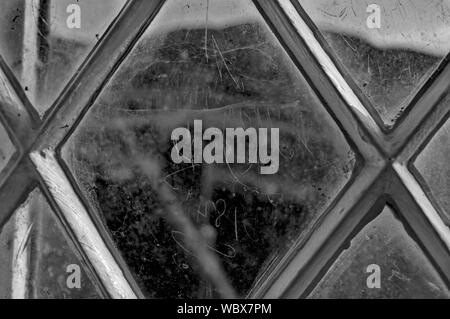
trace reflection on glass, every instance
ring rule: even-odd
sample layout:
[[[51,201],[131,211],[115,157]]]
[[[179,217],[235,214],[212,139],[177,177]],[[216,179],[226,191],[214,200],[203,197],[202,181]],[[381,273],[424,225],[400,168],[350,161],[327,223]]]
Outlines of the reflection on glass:
[[[316,298],[352,298],[356,299],[363,298],[377,299],[382,298],[392,299],[417,298],[450,298],[450,292],[433,266],[419,246],[408,234],[402,223],[395,217],[394,212],[387,206],[378,217],[363,228],[360,232],[351,242],[349,248],[343,251],[309,297]],[[371,265],[379,265],[380,283],[380,288],[369,288],[368,284],[376,284],[375,277],[368,278],[376,272],[375,268],[367,268]]]
[[[375,2],[344,0],[302,0],[300,3],[322,33],[334,52],[361,90],[369,99],[387,127],[392,127],[408,105],[412,98],[450,50],[450,0],[400,0],[396,1],[382,0]]]
[[[439,130],[422,152],[418,156],[414,164],[417,169],[426,183],[426,187],[430,189],[432,196],[444,213],[445,214],[447,223],[450,222],[450,168],[448,163],[450,156],[450,120],[448,120]]]
[[[40,14],[36,31],[39,32],[38,43],[39,49],[35,60],[36,84],[28,83],[30,90],[27,90],[29,97],[41,114],[47,110],[84,60],[122,8],[127,0],[51,0],[42,2],[38,10]],[[31,92],[31,87],[36,87],[36,92]],[[30,13],[26,16],[31,20]],[[32,79],[29,75],[26,79]]]
[[[0,172],[4,169],[15,152],[15,148],[10,139],[7,132],[2,124],[0,122]]]
[[[84,193],[102,213],[102,217],[124,258],[148,297],[194,298],[213,296],[214,291],[199,274],[191,255],[183,242],[184,235],[167,222],[159,193],[148,176],[163,176],[163,182],[169,185],[185,212],[212,243],[209,249],[220,257],[227,275],[238,293],[244,296],[278,251],[289,247],[297,237],[307,229],[351,177],[356,157],[338,128],[272,33],[250,0],[193,1],[168,1],[101,94],[63,150],[63,156]],[[280,128],[279,171],[272,175],[260,175],[260,164],[237,164],[173,163],[171,133],[176,128],[187,128],[193,133],[194,120],[202,120],[203,129],[214,127],[225,134],[227,128]]]

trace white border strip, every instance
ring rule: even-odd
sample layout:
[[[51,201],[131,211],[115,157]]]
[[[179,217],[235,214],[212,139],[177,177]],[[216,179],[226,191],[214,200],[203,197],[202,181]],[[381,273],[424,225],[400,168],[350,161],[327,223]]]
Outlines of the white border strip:
[[[30,154],[31,159],[44,180],[56,203],[64,216],[67,223],[75,235],[86,255],[109,293],[113,298],[122,299],[136,299],[137,297],[118,264],[102,239],[88,213],[79,199],[62,169],[56,160],[54,150],[47,149],[40,152],[34,152]]]
[[[293,5],[290,0],[277,0],[279,4],[297,31],[318,61],[323,69],[349,106],[357,112],[371,128],[374,131],[378,134],[381,134],[381,131],[377,124],[350,87],[338,70],[335,65],[320,44],[309,27],[301,17]]]

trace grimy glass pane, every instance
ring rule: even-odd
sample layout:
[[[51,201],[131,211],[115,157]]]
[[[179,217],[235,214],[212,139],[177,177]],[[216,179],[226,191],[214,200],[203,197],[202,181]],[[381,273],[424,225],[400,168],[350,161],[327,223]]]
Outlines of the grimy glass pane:
[[[63,234],[63,229],[55,214],[39,190],[35,190],[29,197],[27,201],[23,206],[20,217],[15,220],[15,243],[17,247],[14,262],[20,265],[24,270],[19,272],[14,284],[21,281],[31,283],[27,286],[28,298],[51,299],[100,298],[97,290],[84,270],[84,266],[69,243],[67,235]]]
[[[31,271],[31,276],[33,292],[33,298],[46,299],[98,299],[100,296],[94,284],[83,269],[84,267],[69,241],[68,236],[63,233],[63,229],[55,214],[50,207],[45,199],[40,193],[36,193],[35,198],[31,200],[29,206],[33,229],[30,233],[32,245],[31,252],[31,257],[33,268]]]
[[[2,57],[13,71],[17,78],[21,78],[23,48],[22,45],[23,30],[24,16],[24,0],[9,0],[7,1],[1,1],[0,6],[0,53]]]
[[[450,169],[449,165],[450,153],[450,120],[447,120],[445,124],[442,126],[424,149],[419,155],[415,161],[415,166],[426,183],[426,187],[431,191],[431,195],[438,205],[444,216],[444,220],[450,225]]]
[[[38,51],[35,57],[35,83],[27,84],[31,89],[27,90],[30,99],[42,115],[51,105],[93,48],[126,2],[126,0],[48,0],[41,2],[41,6],[35,10],[39,11],[40,17],[36,31],[39,32],[38,43]],[[36,87],[35,92],[32,92],[31,87]],[[33,79],[29,75],[27,79]],[[28,19],[33,18],[27,15]]]
[[[5,168],[10,160],[14,154],[16,150],[16,149],[11,140],[4,126],[0,123],[0,172]],[[1,106],[1,99],[0,101],[0,108]]]
[[[359,233],[351,242],[349,247],[343,251],[311,294],[310,298],[428,298],[450,298],[450,292],[434,267],[420,247],[408,234],[402,223],[397,219],[392,209],[387,206],[380,215],[362,229]]]
[[[81,263],[68,244],[66,239],[54,214],[39,190],[35,189],[16,211],[3,227],[0,234],[0,298],[65,298],[98,298],[98,293],[84,271]],[[72,267],[78,268],[76,274]]]
[[[84,193],[99,211],[118,248],[148,297],[205,297],[213,295],[212,289],[200,275],[183,240],[185,235],[166,221],[161,192],[152,180],[157,179],[168,185],[186,213],[211,242],[209,250],[219,256],[227,274],[238,293],[245,296],[268,263],[305,231],[334,198],[350,178],[355,164],[355,155],[338,128],[270,30],[250,0],[192,1],[168,1],[105,88],[63,149],[63,156]],[[239,141],[230,134],[240,128],[250,134]],[[270,164],[263,155],[266,150],[272,157]],[[190,138],[192,132],[195,136],[192,141],[192,155]]]
[[[450,17],[450,0],[432,0],[428,1],[416,0],[382,0],[374,2],[366,1],[340,0],[301,0],[300,3],[320,30],[335,54],[358,86],[371,102],[381,117],[386,127],[392,127],[405,110],[411,100],[450,50],[450,35],[449,31]]]

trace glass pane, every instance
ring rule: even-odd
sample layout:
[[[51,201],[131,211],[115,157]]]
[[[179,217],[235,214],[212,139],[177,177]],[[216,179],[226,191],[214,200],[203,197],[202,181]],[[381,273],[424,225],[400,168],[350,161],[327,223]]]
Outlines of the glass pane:
[[[21,298],[98,298],[98,293],[83,269],[82,265],[65,238],[52,211],[39,190],[35,190],[29,196],[25,203],[21,205],[3,227],[0,236],[0,299]],[[74,271],[68,272],[67,265],[80,265],[80,284],[78,289],[78,282],[70,276]],[[68,282],[77,286],[68,286]]]
[[[188,215],[211,242],[210,249],[220,257],[227,274],[239,294],[245,295],[270,261],[308,229],[351,177],[355,162],[355,155],[339,129],[272,33],[252,2],[248,0],[205,1],[201,0],[179,1],[166,1],[161,11],[107,85],[63,149],[63,156],[84,193],[99,211],[115,242],[148,297],[206,297],[214,294],[199,274],[183,241],[184,235],[165,220],[158,189],[152,188],[151,177],[161,175]],[[185,151],[181,152],[171,135],[172,131],[185,133]],[[225,140],[227,135],[239,128],[248,132],[247,138]],[[214,132],[214,143],[202,142],[202,132]],[[191,133],[198,134],[193,146],[197,155],[191,156],[189,139]],[[271,169],[265,164],[264,149],[272,154]]]
[[[32,197],[29,201],[28,212],[30,220],[30,251],[33,269],[30,270],[32,286],[32,294],[30,297],[42,299],[93,299],[101,298],[91,280],[83,269],[83,265],[68,240],[64,234],[59,222],[56,218],[55,214],[39,191],[35,191]],[[77,276],[79,269],[79,282]]]
[[[0,6],[0,54],[13,71],[17,78],[21,78],[23,48],[22,43],[19,39],[23,39],[24,9],[24,0],[9,0],[7,1],[1,1]]]
[[[0,172],[5,168],[10,160],[14,154],[16,150],[15,147],[11,141],[6,130],[4,126],[0,123]]]
[[[13,276],[12,272],[13,266],[13,253],[14,231],[14,222],[18,215],[19,209],[8,221],[0,230],[0,293],[0,299],[11,299],[12,295],[12,280]]]
[[[41,16],[38,27],[39,35],[39,51],[34,62],[36,70],[35,83],[28,83],[29,87],[36,87],[36,92],[28,92],[29,97],[40,113],[44,113],[54,101],[103,34],[124,5],[127,0],[50,0],[43,1],[39,10]]]
[[[450,224],[450,168],[448,164],[448,161],[450,157],[450,120],[446,120],[448,121],[443,125],[421,153],[418,156],[414,164],[421,176],[426,181],[426,186],[431,192],[433,199],[437,202],[438,206],[442,211],[445,217],[446,222]]]
[[[441,278],[418,244],[411,238],[401,222],[395,217],[394,212],[387,206],[378,217],[363,228],[360,232],[351,242],[349,248],[344,250],[309,297],[316,298],[384,298],[450,298],[450,292]],[[379,286],[377,286],[377,277],[379,273]]]
[[[439,0],[424,1],[420,0],[382,0],[375,2],[344,0],[301,0],[301,4],[320,30],[336,55],[360,89],[369,99],[387,127],[392,127],[404,111],[413,97],[450,50],[450,35],[448,31],[450,22],[450,2]]]

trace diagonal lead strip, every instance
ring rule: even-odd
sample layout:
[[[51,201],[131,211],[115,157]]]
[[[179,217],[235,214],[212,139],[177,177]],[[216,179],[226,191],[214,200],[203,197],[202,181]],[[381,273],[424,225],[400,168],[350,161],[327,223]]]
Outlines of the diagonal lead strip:
[[[416,179],[407,168],[399,163],[394,163],[393,166],[394,169],[402,181],[404,185],[414,199],[416,203],[421,209],[424,214],[430,223],[439,235],[441,240],[444,242],[449,252],[450,252],[450,229],[445,225],[440,216]]]
[[[5,125],[9,126],[20,149],[23,150],[27,149],[34,141],[37,135],[37,132],[41,124],[40,118],[28,100],[18,81],[9,67],[0,55],[0,112],[6,121]]]
[[[327,110],[339,126],[346,134],[347,140],[361,156],[350,181],[331,204],[320,215],[319,219],[311,230],[300,236],[278,263],[269,269],[251,292],[249,296],[259,298],[263,297],[276,298],[288,295],[290,282],[302,277],[307,283],[309,275],[304,277],[305,272],[308,268],[312,259],[319,254],[322,247],[327,247],[328,237],[341,227],[342,220],[353,213],[351,212],[362,203],[364,208],[370,209],[370,205],[364,206],[374,194],[371,190],[373,185],[384,182],[379,178],[388,163],[375,144],[375,140],[365,133],[365,129],[347,106],[333,86],[312,53],[307,48],[309,37],[301,37],[299,30],[292,25],[277,2],[266,0],[255,0],[255,3],[268,22],[272,25],[272,29],[290,54],[292,59],[299,65],[302,72],[312,82],[311,86],[317,88],[318,95],[324,97],[324,104]],[[360,103],[360,110],[371,118]],[[309,28],[306,24],[296,26],[302,28]],[[301,31],[311,35],[310,29]],[[378,127],[374,121],[374,128]],[[375,197],[383,195],[380,193]]]
[[[96,269],[101,271],[108,270],[108,263],[112,261],[115,271],[111,277],[101,272],[102,280],[114,297],[135,297],[134,293],[121,272],[110,252],[101,239],[75,191],[57,161],[57,154],[53,151],[65,138],[69,134],[91,102],[107,80],[110,73],[116,66],[121,57],[126,54],[128,48],[139,35],[141,31],[149,22],[163,1],[156,1],[148,2],[136,0],[129,2],[126,15],[109,33],[83,67],[81,71],[58,100],[50,115],[42,127],[37,141],[33,146],[35,150],[31,156],[34,164],[45,181],[48,188],[55,198],[59,208],[70,221],[70,226],[76,228],[77,237],[86,239],[99,247],[94,247],[100,255],[88,253],[91,244],[85,245],[80,241],[90,259],[94,260]],[[353,111],[369,127],[372,134],[379,136],[379,128],[372,118],[345,81],[315,38],[313,33],[299,16],[297,11],[289,0],[278,0],[281,6],[296,29],[306,42],[324,70]],[[93,233],[85,237],[82,228],[84,224],[79,221],[88,222]],[[36,136],[32,133],[26,134],[16,131],[24,136],[22,144],[27,145],[25,141],[27,136],[33,143]],[[72,209],[77,209],[78,215],[72,216]],[[30,184],[33,179],[25,181]]]
[[[29,288],[31,254],[30,244],[31,240],[31,233],[34,226],[33,220],[35,212],[33,207],[38,201],[32,199],[33,195],[30,193],[26,203],[23,204],[12,218],[15,226],[13,244],[12,299],[22,299],[29,298],[31,295]],[[38,29],[38,23],[41,0],[30,0],[25,3],[24,14],[24,27],[23,42],[21,83],[28,88],[28,94],[32,101],[36,101],[36,90],[38,78],[37,71],[37,64],[39,60]],[[15,132],[20,135],[22,148],[26,148],[28,141],[36,135],[31,132],[25,135],[20,134],[23,132]]]
[[[94,51],[83,66],[82,70],[70,85],[76,85],[75,89],[69,86],[59,99],[43,126],[35,146],[36,150],[30,155],[45,184],[70,228],[81,245],[84,252],[88,257],[105,286],[112,296],[116,298],[136,298],[132,287],[127,281],[126,276],[120,271],[120,266],[112,256],[102,239],[99,231],[92,222],[88,212],[85,207],[92,209],[89,205],[84,206],[77,194],[82,194],[77,187],[71,184],[57,160],[59,145],[64,143],[64,138],[69,135],[93,100],[108,80],[110,75],[121,61],[121,58],[127,54],[129,49],[139,37],[142,30],[146,28],[164,1],[137,1],[130,1],[124,15],[106,35],[106,39]],[[205,271],[225,297],[231,298],[236,296],[233,289],[219,266],[213,268],[211,264],[204,267]],[[78,216],[83,216],[84,221],[74,220],[72,210],[76,211]],[[83,226],[89,220],[92,227],[87,233]],[[117,272],[105,272],[103,268],[116,267]],[[202,235],[195,229],[195,238],[202,239]],[[65,199],[61,194],[61,186],[65,189]],[[68,203],[77,203],[73,208]],[[89,245],[83,244],[87,238]],[[208,258],[210,263],[216,259]],[[110,59],[112,51],[114,58]],[[211,256],[208,250],[206,255]],[[96,253],[92,254],[93,249]]]
[[[434,111],[432,107],[441,101],[444,95],[448,94],[450,87],[450,64],[444,61],[442,67],[445,69],[437,75],[436,85],[429,88],[419,100],[419,106],[424,106],[419,109],[416,107],[417,113],[408,114],[405,121],[408,123],[402,125],[399,130],[392,132],[398,137],[394,138],[391,136],[385,137],[381,147],[387,155],[392,154],[396,154],[404,149],[417,149],[422,140],[416,138],[410,139],[412,132],[422,130],[427,121],[425,120],[428,114]],[[348,85],[330,58],[321,46],[308,26],[299,14],[297,10],[292,3],[293,0],[278,0],[278,2],[295,27],[319,62],[322,67],[333,82],[350,107],[357,110],[359,115],[370,118],[369,114],[363,111],[364,107]],[[411,173],[410,174],[406,167],[394,162],[393,166],[409,189],[417,192],[417,197],[424,193],[420,185]],[[429,205],[424,204],[423,207],[428,217],[434,220],[436,217]],[[369,125],[369,130],[375,135],[379,135],[379,130],[375,122],[371,123],[366,121]],[[445,237],[447,232],[442,229],[442,224],[433,221],[439,232]],[[434,121],[434,125],[431,125],[431,129],[439,126],[439,121]],[[409,154],[409,159],[398,159],[401,161],[407,161],[415,154]],[[424,203],[429,202],[428,198],[422,197]],[[444,109],[450,111],[450,102]],[[426,134],[432,134],[430,130]],[[402,138],[398,138],[400,134]]]
[[[19,164],[12,173],[0,187],[0,230],[12,215],[17,207],[26,200],[29,194],[38,184],[36,174],[33,165],[28,158],[23,158]]]
[[[386,156],[393,158],[409,143],[410,136],[422,125],[422,120],[435,108],[441,97],[449,92],[450,88],[450,54],[444,59],[439,67],[422,87],[406,110],[405,114],[398,122],[392,132],[384,133],[363,104],[346,81],[330,57],[320,44],[314,32],[320,32],[317,30],[313,31],[305,20],[309,18],[302,8],[299,0],[276,0],[290,21],[304,40],[306,44],[336,88],[354,113],[361,121],[375,140],[377,144]],[[311,25],[314,22],[308,21]]]
[[[6,179],[1,181],[0,200],[2,204],[0,211],[0,227],[7,221],[19,205],[25,201],[29,194],[37,185],[41,177],[36,171],[28,157],[33,145],[36,141],[40,132],[46,132],[46,124],[55,123],[54,129],[60,132],[61,114],[67,114],[57,106],[52,118],[42,124],[37,113],[28,100],[20,84],[4,61],[0,57],[0,92],[4,101],[0,106],[0,111],[12,127],[13,137],[17,137],[18,147],[21,151],[21,157],[19,163],[13,172]],[[129,13],[123,25],[117,27],[123,37],[116,37],[114,31],[112,50],[115,54],[116,59],[107,59],[106,54],[111,58],[111,52],[107,49],[99,51],[104,55],[98,59],[104,63],[87,63],[88,65],[97,67],[96,71],[89,70],[83,74],[82,78],[102,81],[126,49],[139,32],[142,22],[147,20],[159,2],[155,1],[129,1],[127,9]],[[105,286],[111,296],[118,298],[135,298],[136,296],[122,275],[114,277],[115,272],[109,272],[109,267],[119,267],[113,259],[109,260],[110,252],[104,249],[104,243],[99,241],[96,247],[100,249],[97,260],[92,253],[92,246],[89,254],[85,251],[91,261],[95,262],[96,273],[102,273],[102,282],[107,282]],[[24,48],[28,63],[24,63],[23,74],[29,83],[30,78],[36,80],[35,76],[38,50],[37,48],[36,11],[40,3],[40,0],[33,0],[28,3],[27,10],[31,31],[27,31]],[[27,293],[23,290],[25,277],[17,275],[15,283],[18,293],[15,295],[24,297]],[[66,185],[63,172],[59,180],[54,176],[58,183],[70,190],[70,183]],[[46,180],[44,188],[48,187],[51,192],[56,190],[55,185]],[[71,203],[80,203],[75,193],[66,192],[72,196]],[[103,268],[98,266],[98,258],[104,258]],[[80,92],[80,95],[89,98],[92,93]],[[99,235],[95,227],[91,229],[93,235]],[[58,163],[54,161],[55,172],[59,168]],[[79,230],[84,228],[84,224],[77,224]],[[103,39],[100,44],[111,41],[109,37],[107,40]],[[88,224],[89,215],[83,215]],[[81,113],[83,107],[78,107],[77,112]],[[136,19],[136,12],[140,15],[141,19]],[[151,9],[150,12],[142,9],[145,7]],[[28,87],[35,87],[35,85],[28,83]],[[73,92],[73,87],[65,91]],[[82,247],[87,247],[80,239]],[[86,81],[82,83],[89,82],[87,88],[93,82]],[[65,99],[59,104],[65,104]],[[135,33],[129,31],[134,28]],[[19,223],[23,226],[27,223]]]
[[[39,152],[33,152],[30,156],[34,164],[44,180],[47,187],[70,228],[74,233],[84,252],[94,267],[103,284],[109,293],[113,298],[119,298],[134,299],[138,297],[128,282],[120,268],[99,234],[88,213],[79,199],[58,163],[55,157],[55,153],[49,150]]]
[[[412,227],[414,234],[418,241],[423,246],[447,282],[450,280],[450,251],[449,247],[450,239],[450,231],[444,224],[416,181],[406,168],[394,163],[393,168],[388,167],[375,180],[368,190],[362,195],[362,199],[352,206],[349,213],[341,216],[338,226],[332,229],[329,221],[331,216],[327,217],[318,230],[313,234],[313,238],[299,252],[287,268],[281,273],[279,277],[262,296],[266,298],[306,298],[329,268],[349,239],[353,238],[357,229],[367,224],[370,217],[378,214],[385,205],[396,205],[399,214],[409,227]]]
[[[412,138],[418,131],[422,131],[427,128],[432,131],[440,126],[440,120],[435,120],[434,118],[430,118],[430,114],[440,113],[444,110],[447,114],[450,110],[450,103],[448,103],[450,88],[450,52],[439,69],[421,90],[414,99],[414,104],[407,107],[405,115],[401,117],[399,125],[395,129],[387,140],[386,145],[389,154],[394,158],[402,157],[405,149],[419,148],[422,143],[419,139]],[[446,101],[447,105],[440,105]]]
[[[413,235],[416,239],[418,244],[424,248],[424,251],[434,266],[440,273],[445,282],[449,285],[450,281],[450,230],[443,222],[435,209],[407,168],[397,163],[396,162],[390,170],[391,178],[391,183],[386,191],[401,215],[405,220],[407,225],[412,229]]]
[[[327,271],[341,250],[357,228],[365,222],[365,218],[379,209],[385,202],[384,190],[386,186],[386,172],[382,172],[370,185],[363,193],[358,201],[348,207],[346,212],[335,211],[327,216],[318,229],[313,233],[311,238],[293,259],[286,271],[281,274],[279,279],[273,284],[264,296],[270,298],[302,298],[307,297],[309,291],[321,278]]]
[[[329,78],[333,83],[344,99],[351,108],[363,121],[374,134],[381,135],[381,131],[377,124],[353,91],[340,73],[335,65],[320,44],[312,31],[301,17],[296,9],[290,0],[277,0],[279,5],[283,10],[291,23],[307,45]]]
[[[64,143],[66,137],[70,135],[108,81],[153,19],[166,0],[129,0],[119,15],[113,22],[100,41],[87,58],[51,108],[40,129],[39,135],[33,146],[33,150],[50,148],[56,149]]]
[[[376,177],[374,185],[383,185],[390,180],[397,178],[397,174],[417,201],[423,203],[420,207],[433,227],[439,234],[442,240],[447,243],[449,237],[447,228],[424,195],[420,186],[412,175],[407,175],[408,170],[400,172],[398,165],[395,172],[391,167],[394,160],[388,156],[402,147],[418,142],[409,140],[409,135],[394,139],[379,132],[379,128],[366,111],[364,107],[350,88],[330,59],[317,41],[312,31],[299,15],[296,9],[289,0],[277,0],[280,5],[314,55],[325,72],[334,84],[349,106],[364,123],[381,148],[386,158],[386,162],[382,165],[387,168],[384,173]],[[309,286],[314,278],[310,262],[317,262],[317,258],[314,254],[324,249],[331,253],[336,250],[330,247],[330,241],[319,248],[312,242],[317,240],[310,239],[302,249],[295,255],[288,268],[281,271],[279,278],[272,283],[268,290],[257,293],[255,295],[274,298],[282,297],[299,297]],[[366,205],[375,199],[373,193],[369,191],[364,193],[357,204],[353,204],[340,212],[342,219],[357,207],[363,207],[361,214],[365,214],[371,207]],[[413,121],[409,128],[410,132],[417,130],[424,125],[422,120],[433,110],[434,103],[423,111],[419,120]],[[430,97],[436,99],[446,92],[446,87],[441,75],[441,79],[437,86],[431,88]],[[330,224],[324,220],[314,234],[325,232],[329,234]],[[350,188],[340,196],[358,195]],[[386,188],[386,192],[392,192],[395,200],[400,200],[395,192]],[[363,177],[358,175],[353,183],[360,183]],[[439,253],[443,256],[448,256],[448,251],[441,249]],[[342,225],[335,229],[342,233]],[[304,249],[309,246],[306,251],[311,250],[309,257]],[[288,284],[299,280],[293,287]],[[383,190],[377,195],[382,199]],[[330,217],[337,212],[333,208]],[[434,123],[435,127],[439,123]],[[444,76],[448,76],[443,72]]]

